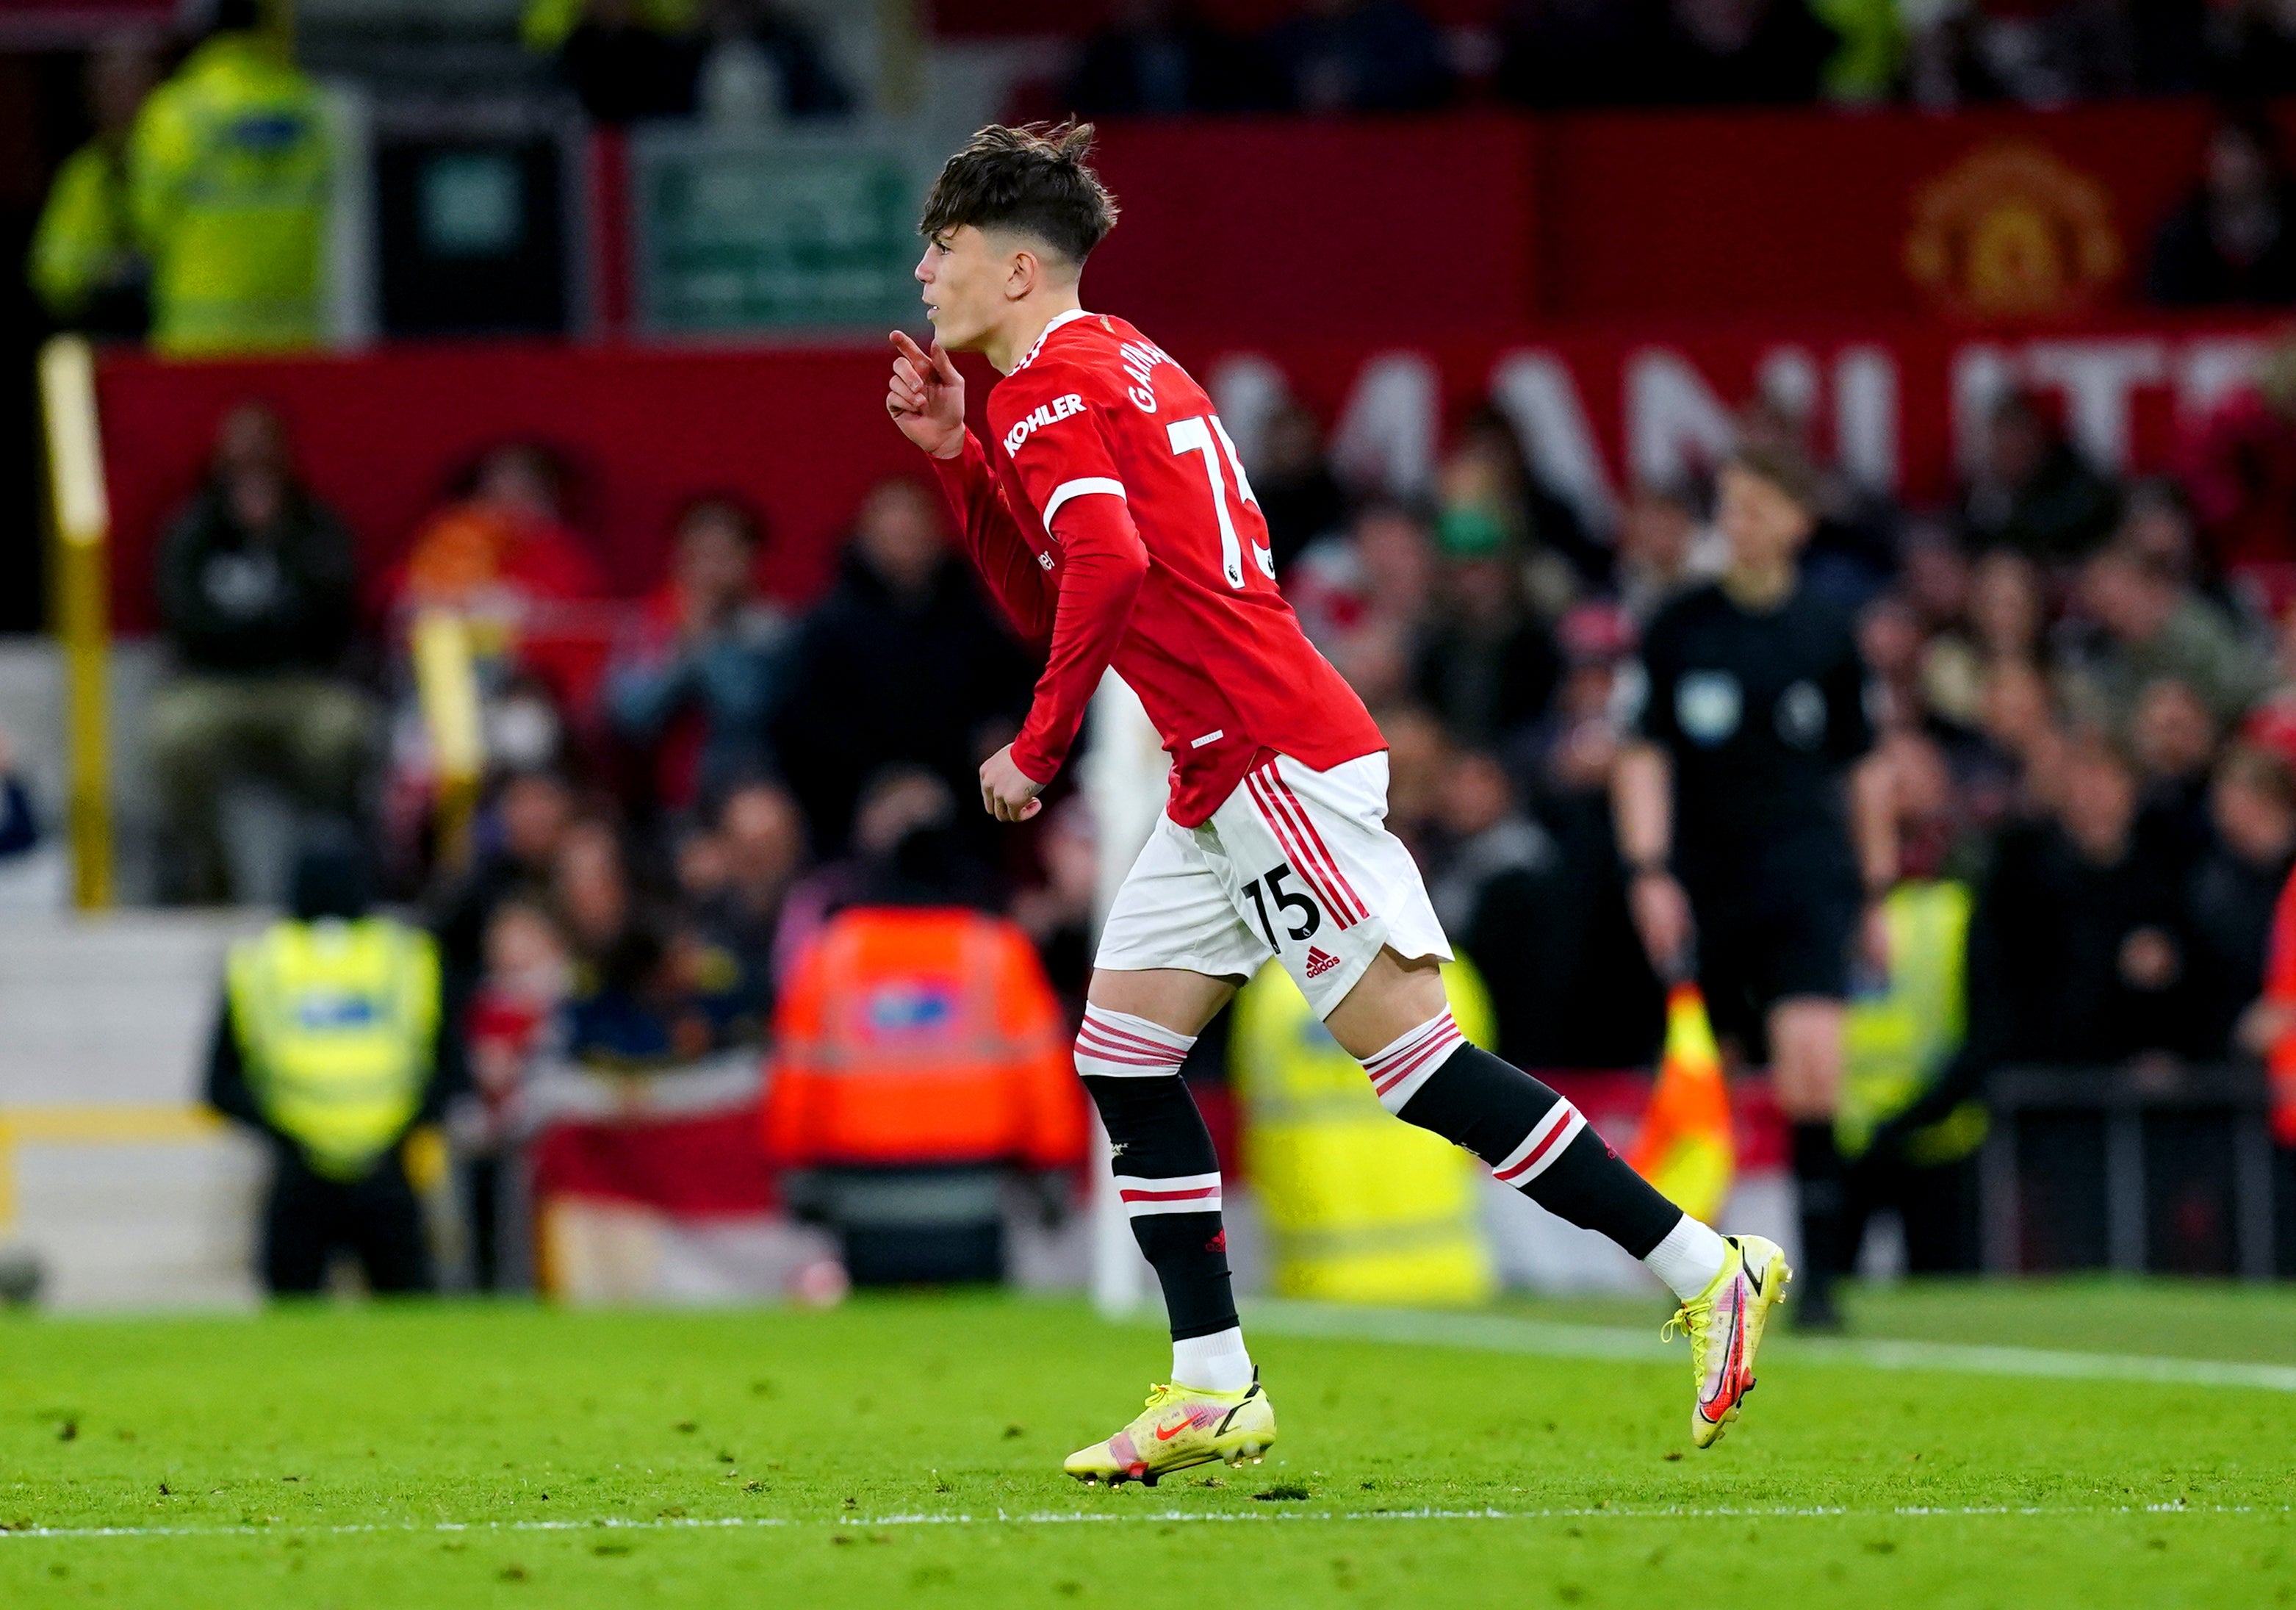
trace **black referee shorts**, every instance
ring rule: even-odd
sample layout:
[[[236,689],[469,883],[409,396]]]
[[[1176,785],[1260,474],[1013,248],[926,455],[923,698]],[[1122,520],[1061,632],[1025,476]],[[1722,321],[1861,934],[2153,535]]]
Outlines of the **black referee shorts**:
[[[1747,1059],[1758,1064],[1769,1059],[1766,1029],[1768,1012],[1779,1002],[1801,997],[1845,1001],[1849,995],[1851,955],[1863,901],[1856,880],[1828,873],[1773,880],[1764,887],[1685,882],[1696,921],[1699,979],[1717,1035],[1737,1041]]]

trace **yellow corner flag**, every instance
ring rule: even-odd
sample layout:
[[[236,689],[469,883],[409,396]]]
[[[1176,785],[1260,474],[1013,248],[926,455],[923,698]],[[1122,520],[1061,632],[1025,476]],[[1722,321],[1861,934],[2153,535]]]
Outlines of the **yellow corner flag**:
[[[1683,982],[1669,990],[1664,1052],[1640,1132],[1627,1161],[1649,1182],[1693,1217],[1710,1224],[1719,1213],[1733,1180],[1735,1159],[1728,1101],[1718,1050],[1702,992],[1694,983]]]

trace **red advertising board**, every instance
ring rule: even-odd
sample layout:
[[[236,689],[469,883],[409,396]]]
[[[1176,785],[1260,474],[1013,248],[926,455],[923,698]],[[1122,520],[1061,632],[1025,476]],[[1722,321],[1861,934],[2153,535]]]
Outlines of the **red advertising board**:
[[[808,597],[830,576],[836,545],[870,483],[922,467],[882,414],[886,358],[874,349],[697,351],[499,343],[268,363],[172,364],[121,356],[102,366],[99,392],[115,525],[114,601],[124,630],[154,625],[151,560],[164,518],[194,487],[217,420],[235,400],[263,398],[283,411],[308,479],[357,532],[371,571],[397,554],[454,472],[492,442],[537,438],[559,447],[577,471],[575,522],[594,538],[619,585],[637,591],[659,579],[671,518],[684,498],[716,488],[739,489],[764,508],[773,527],[767,576],[784,596]],[[1917,321],[1607,327],[1508,340],[1448,333],[1390,343],[1304,336],[1249,344],[1174,337],[1166,345],[1207,382],[1246,457],[1271,405],[1290,394],[1335,425],[1334,454],[1350,476],[1405,489],[1423,485],[1447,429],[1486,399],[1505,409],[1544,473],[1596,514],[1636,477],[1662,476],[1724,450],[1732,411],[1760,390],[1785,397],[1810,415],[1816,443],[1866,480],[1919,503],[1944,498],[1954,484],[1956,445],[2003,385],[2028,385],[2056,402],[2082,446],[2106,468],[2155,471],[2168,464],[2180,423],[2240,383],[2270,327],[2259,319],[2093,322],[2006,336]],[[977,405],[990,377],[971,365]]]
[[[1093,259],[1091,293],[1167,334],[1234,339],[1521,332],[1562,322],[1664,319],[1939,316],[1963,323],[2083,319],[2141,304],[2153,237],[2197,181],[2214,114],[2205,103],[2167,99],[2049,111],[1976,110],[1943,117],[1906,110],[1590,113],[1538,117],[1503,112],[1346,120],[1250,119],[1118,122],[1103,127],[1100,167],[1125,208],[1122,222]]]

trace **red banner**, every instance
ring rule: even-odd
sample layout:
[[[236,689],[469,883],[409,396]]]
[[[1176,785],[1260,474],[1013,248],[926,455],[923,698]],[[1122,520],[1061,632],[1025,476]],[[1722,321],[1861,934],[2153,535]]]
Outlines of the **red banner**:
[[[2151,101],[2034,111],[1636,112],[1531,116],[1497,112],[1360,120],[1193,119],[1111,123],[1103,129],[1100,168],[1125,209],[1121,224],[1095,257],[1088,284],[1096,299],[1172,339],[1513,333],[1563,321],[1669,318],[1944,316],[1959,320],[2078,319],[2140,303],[2155,232],[2199,180],[2213,111],[2201,101]]]
[[[882,417],[884,365],[857,351],[696,351],[491,342],[390,349],[366,356],[255,362],[169,363],[125,353],[105,358],[98,388],[114,526],[113,592],[118,625],[135,633],[157,626],[152,564],[164,522],[200,483],[220,418],[240,400],[266,400],[283,414],[299,467],[316,491],[344,515],[360,543],[363,569],[377,573],[402,553],[418,522],[441,502],[450,481],[490,446],[516,439],[545,441],[570,463],[572,523],[593,541],[618,587],[635,594],[660,579],[672,522],[682,503],[699,493],[729,489],[751,499],[768,521],[764,578],[776,594],[802,600],[826,583],[839,540],[871,483],[890,473],[922,474],[920,461]]]
[[[1958,455],[1990,400],[2010,384],[2034,388],[2060,406],[2074,438],[2103,469],[2149,472],[2169,465],[2179,428],[2242,382],[2270,328],[2263,321],[2189,318],[1987,335],[1922,322],[1584,331],[1505,341],[1455,335],[1390,344],[1296,339],[1246,346],[1171,340],[1170,349],[1208,384],[1247,460],[1271,407],[1293,395],[1334,425],[1334,457],[1354,481],[1405,491],[1425,488],[1447,430],[1486,400],[1505,411],[1541,472],[1600,523],[1633,481],[1666,479],[1726,451],[1732,413],[1758,392],[1785,398],[1813,420],[1816,444],[1863,481],[1921,505],[1951,494]],[[659,579],[675,510],[694,494],[730,487],[753,497],[771,522],[767,579],[778,594],[802,601],[824,584],[852,512],[874,480],[922,470],[881,411],[886,359],[873,349],[696,352],[498,344],[272,363],[176,365],[119,357],[103,365],[99,390],[115,527],[114,603],[123,629],[144,632],[157,624],[151,564],[163,522],[197,484],[218,419],[241,398],[265,398],[283,411],[304,473],[357,532],[370,571],[392,560],[454,474],[492,442],[539,439],[557,446],[575,469],[574,524],[592,537],[621,588],[636,593]],[[976,413],[990,376],[972,364]]]

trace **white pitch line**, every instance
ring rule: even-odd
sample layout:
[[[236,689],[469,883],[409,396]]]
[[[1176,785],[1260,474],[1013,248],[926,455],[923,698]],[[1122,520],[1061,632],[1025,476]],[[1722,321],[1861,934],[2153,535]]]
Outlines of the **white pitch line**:
[[[747,1517],[465,1522],[146,1527],[115,1526],[0,1528],[0,1541],[241,1538],[271,1536],[340,1536],[823,1529],[998,1525],[1590,1521],[1594,1520],[2073,1518],[2128,1516],[2287,1515],[2291,1507],[2179,1504],[2113,1507],[1907,1506],[1882,1508],[1836,1507],[1588,1507],[1523,1509],[1301,1510],[1286,1507],[1267,1511],[1059,1511],[993,1515],[906,1513],[869,1517],[844,1516],[811,1520],[772,1516]]]
[[[1246,1325],[1265,1335],[1418,1343],[1561,1358],[1638,1363],[1687,1359],[1681,1348],[1669,1350],[1652,1332],[1538,1320],[1510,1316],[1373,1308],[1267,1300],[1246,1305]],[[1779,1356],[1815,1363],[1898,1371],[1933,1371],[1991,1376],[2243,1388],[2296,1393],[2296,1367],[2146,1355],[2115,1354],[1895,1340],[1786,1338]]]

